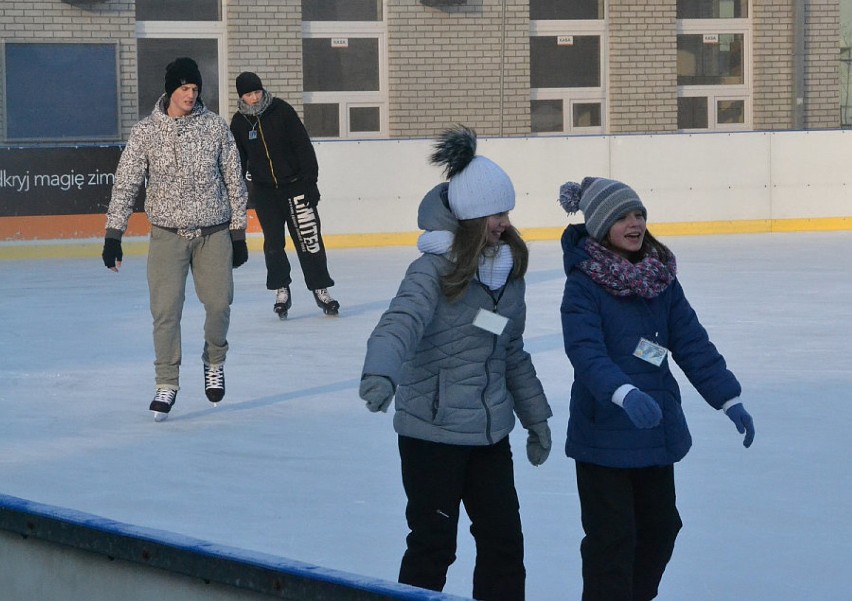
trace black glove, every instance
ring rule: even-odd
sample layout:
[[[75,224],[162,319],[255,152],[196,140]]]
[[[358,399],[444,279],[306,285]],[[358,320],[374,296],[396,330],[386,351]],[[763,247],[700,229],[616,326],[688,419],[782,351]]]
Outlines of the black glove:
[[[248,250],[246,240],[232,240],[233,252],[233,263],[232,261],[233,268],[237,268],[247,262],[248,258]]]
[[[305,200],[309,207],[316,208],[320,200],[320,193],[317,186],[314,182],[313,184],[307,184],[305,195]]]
[[[113,238],[105,238],[102,254],[102,258],[104,263],[107,268],[114,269],[116,266],[116,262],[120,263],[124,257],[120,240]]]

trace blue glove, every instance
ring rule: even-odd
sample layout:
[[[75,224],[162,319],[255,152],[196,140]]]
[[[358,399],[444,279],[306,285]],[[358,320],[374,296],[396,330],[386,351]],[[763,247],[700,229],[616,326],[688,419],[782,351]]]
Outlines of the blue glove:
[[[546,421],[531,425],[528,431],[528,435],[526,447],[527,455],[528,459],[533,466],[538,466],[544,463],[549,455],[552,444],[551,437],[551,431]]]
[[[390,379],[384,376],[372,375],[364,375],[361,381],[359,391],[359,395],[366,403],[367,409],[372,412],[386,412],[394,396],[394,386]]]
[[[729,407],[725,412],[728,417],[735,425],[739,433],[745,434],[743,442],[744,447],[748,448],[752,444],[755,434],[755,430],[753,420],[749,413],[745,410],[742,403],[738,403]]]
[[[625,396],[623,404],[623,408],[633,423],[638,428],[644,429],[656,427],[659,424],[662,417],[662,412],[657,402],[650,396],[638,389],[633,389]]]

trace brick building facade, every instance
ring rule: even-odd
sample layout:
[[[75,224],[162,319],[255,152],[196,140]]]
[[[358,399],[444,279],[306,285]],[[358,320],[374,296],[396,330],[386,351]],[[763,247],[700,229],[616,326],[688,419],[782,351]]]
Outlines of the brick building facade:
[[[309,22],[302,17],[311,0],[198,0],[176,3],[185,11],[213,2],[219,17],[208,20],[139,21],[137,2],[130,0],[4,0],[0,6],[0,73],[0,145],[89,141],[73,132],[55,137],[19,127],[28,107],[15,92],[30,90],[28,76],[38,77],[36,45],[101,43],[115,48],[117,95],[114,132],[100,135],[97,140],[122,141],[138,118],[150,111],[143,75],[161,83],[164,65],[145,67],[145,49],[151,62],[188,39],[211,53],[204,86],[218,112],[229,116],[236,103],[233,80],[242,69],[258,72],[269,90],[296,106],[316,138],[427,137],[449,124],[463,121],[488,137],[583,133],[655,133],[684,131],[816,129],[840,127],[840,83],[838,63],[840,16],[839,0],[727,0],[741,11],[730,18],[678,18],[686,5],[721,5],[717,0],[606,0],[575,3],[588,6],[589,14],[548,17],[561,3],[521,0],[443,0],[389,0],[370,2],[348,0],[376,17],[335,20],[319,13]],[[51,89],[52,81],[37,82],[48,89],[57,112],[75,106],[76,92]],[[556,72],[563,59],[577,70],[576,76]],[[81,84],[80,99],[99,82]],[[362,67],[368,85],[352,80]]]

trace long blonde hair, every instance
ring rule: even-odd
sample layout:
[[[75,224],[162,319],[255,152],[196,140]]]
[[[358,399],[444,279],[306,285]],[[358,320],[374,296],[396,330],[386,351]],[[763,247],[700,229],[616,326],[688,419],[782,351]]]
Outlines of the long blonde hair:
[[[454,264],[453,269],[441,278],[442,291],[450,302],[455,302],[464,294],[477,272],[481,254],[490,252],[486,228],[488,216],[474,219],[460,220],[450,251]],[[523,278],[527,271],[529,254],[528,248],[517,229],[510,224],[503,232],[500,241],[508,245],[512,251],[513,267],[509,278]]]

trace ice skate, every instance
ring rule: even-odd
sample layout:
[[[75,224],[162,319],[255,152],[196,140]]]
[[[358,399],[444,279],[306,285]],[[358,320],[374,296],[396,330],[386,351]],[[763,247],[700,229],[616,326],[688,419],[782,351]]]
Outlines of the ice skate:
[[[158,387],[155,394],[154,398],[150,404],[149,409],[154,412],[154,421],[159,422],[166,420],[170,411],[176,400],[177,389],[168,387]]]
[[[225,381],[223,364],[210,365],[204,364],[205,393],[209,401],[215,405],[222,400],[225,394]]]
[[[284,287],[277,290],[275,303],[273,309],[280,319],[286,319],[289,310],[292,304],[289,287]]]
[[[319,289],[313,290],[313,294],[318,307],[322,309],[325,315],[334,316],[338,316],[340,305],[338,301],[332,298],[326,288]]]

